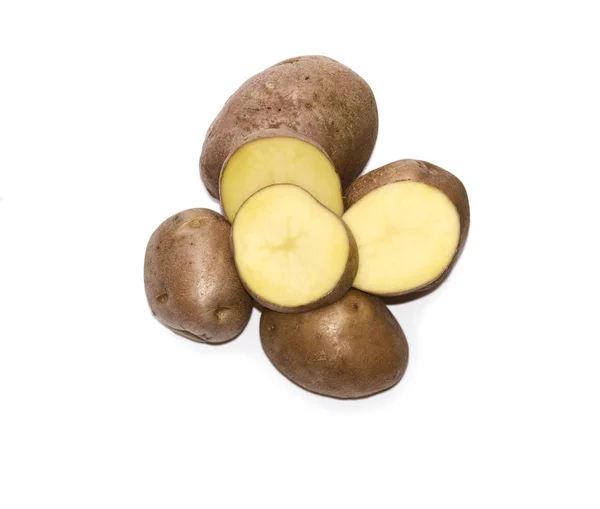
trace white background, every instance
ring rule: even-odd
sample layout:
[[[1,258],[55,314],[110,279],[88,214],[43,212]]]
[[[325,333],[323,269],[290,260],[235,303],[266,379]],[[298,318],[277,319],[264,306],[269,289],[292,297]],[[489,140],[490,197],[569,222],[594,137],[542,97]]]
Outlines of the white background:
[[[2,1],[0,14],[0,508],[364,508],[600,508],[600,430],[599,238],[600,45],[597,2],[338,2],[146,2]],[[340,401],[313,395],[289,383],[269,362],[259,346],[257,310],[243,336],[221,347],[196,344],[173,334],[152,318],[145,299],[142,274],[145,244],[156,226],[169,215],[192,206],[218,207],[202,187],[197,164],[205,132],[226,99],[249,76],[281,60],[303,54],[326,54],[353,68],[371,84],[380,108],[380,136],[367,170],[401,158],[421,158],[453,171],[466,185],[471,199],[472,227],[464,254],[446,284],[428,297],[392,308],[410,340],[410,367],[399,385],[384,394],[358,401]]]

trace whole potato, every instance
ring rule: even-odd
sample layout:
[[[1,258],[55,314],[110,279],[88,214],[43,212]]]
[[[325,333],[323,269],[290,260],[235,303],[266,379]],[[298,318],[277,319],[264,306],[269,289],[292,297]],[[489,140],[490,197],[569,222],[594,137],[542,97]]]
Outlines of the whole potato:
[[[302,313],[286,314],[265,310],[261,317],[260,332],[263,349],[275,367],[296,384],[314,393],[340,398],[357,398],[371,395],[393,386],[403,377],[408,361],[408,346],[404,333],[395,318],[380,299],[353,289],[337,302],[322,308]]]
[[[164,221],[151,236],[146,250],[144,272],[145,290],[151,310],[162,323],[180,334],[193,340],[214,343],[229,341],[241,333],[250,318],[252,307],[252,300],[242,286],[234,266],[230,244],[230,225],[224,217],[211,210],[198,208],[183,211]]]
[[[303,56],[283,61],[265,70],[246,81],[229,99],[210,127],[203,145],[200,161],[201,175],[208,190],[212,196],[219,198],[219,178],[225,162],[232,154],[247,142],[266,137],[296,137],[309,142],[324,152],[331,161],[341,180],[341,186],[345,188],[360,174],[367,162],[374,147],[378,129],[378,114],[374,96],[368,84],[358,75],[349,68],[334,60],[323,56]]]

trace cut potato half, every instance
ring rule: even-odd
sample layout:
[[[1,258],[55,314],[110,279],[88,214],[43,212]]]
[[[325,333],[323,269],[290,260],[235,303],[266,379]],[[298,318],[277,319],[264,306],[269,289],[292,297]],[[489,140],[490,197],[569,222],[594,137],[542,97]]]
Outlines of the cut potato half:
[[[384,294],[407,291],[424,285],[439,276],[450,264],[458,244],[460,229],[458,213],[450,200],[440,191],[426,184],[406,181],[386,185],[368,194],[347,212],[344,218],[355,237],[360,253],[359,269],[353,286],[364,291]]]
[[[323,205],[339,216],[343,214],[343,199],[340,179],[331,161],[324,152],[309,142],[294,137],[267,137],[254,140],[244,144],[236,150],[224,165],[221,176],[220,189],[221,202],[226,217],[232,222],[243,202],[259,190],[270,185],[284,183],[297,185],[306,190]]]
[[[346,197],[349,207],[343,218],[355,237],[359,252],[359,268],[353,286],[361,290],[378,295],[402,295],[418,290],[428,289],[442,277],[451,266],[464,243],[469,221],[469,210],[466,192],[458,179],[441,168],[420,161],[404,160],[378,169],[357,180],[349,189]]]
[[[232,242],[236,267],[243,283],[254,298],[265,307],[282,312],[298,312],[308,310],[334,302],[343,296],[353,284],[358,265],[356,244],[349,230],[340,218],[322,205],[306,191],[295,185],[279,184],[267,187],[259,191],[246,200],[237,213],[232,229]]]
[[[208,129],[202,148],[200,163],[201,177],[209,193],[216,198],[220,198],[220,178],[227,159],[243,144],[257,138],[284,136],[304,140],[322,150],[329,158],[338,172],[344,189],[362,172],[373,150],[378,132],[378,113],[374,95],[368,84],[352,70],[336,61],[323,56],[312,55],[290,58],[266,69],[250,78],[231,95]]]

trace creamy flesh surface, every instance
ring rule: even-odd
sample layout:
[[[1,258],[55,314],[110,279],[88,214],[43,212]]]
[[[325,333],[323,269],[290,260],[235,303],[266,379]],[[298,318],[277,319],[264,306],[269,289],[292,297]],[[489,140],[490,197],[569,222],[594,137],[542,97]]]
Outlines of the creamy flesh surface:
[[[311,303],[329,293],[337,284],[345,270],[350,252],[348,235],[340,218],[322,206],[308,193],[299,187],[291,185],[275,185],[263,189],[247,200],[238,212],[233,225],[232,235],[235,261],[241,278],[252,292],[264,299],[279,306],[294,307]]]
[[[339,216],[343,215],[343,200],[340,180],[333,165],[323,152],[309,143],[298,139],[285,137],[275,137],[255,140],[240,147],[230,158],[223,171],[220,190],[221,200],[226,217],[232,221],[243,202],[257,191],[272,184],[293,184],[304,188],[321,203]]]
[[[458,245],[460,233],[459,215],[454,205],[443,192],[427,184],[410,181],[404,181],[385,185],[369,193],[357,202],[344,214],[343,219],[351,230],[358,245],[359,267],[353,286],[361,290],[378,294],[395,294],[418,288],[436,279],[450,264]]]

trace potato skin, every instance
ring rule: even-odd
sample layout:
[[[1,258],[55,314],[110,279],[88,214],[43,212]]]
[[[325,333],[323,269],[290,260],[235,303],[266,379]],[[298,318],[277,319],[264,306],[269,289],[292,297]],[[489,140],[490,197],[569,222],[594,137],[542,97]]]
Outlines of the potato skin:
[[[335,287],[329,292],[316,301],[300,306],[288,307],[279,305],[271,302],[263,298],[257,294],[240,278],[243,285],[246,290],[259,305],[279,313],[296,313],[305,312],[325,306],[335,302],[345,295],[352,286],[358,270],[358,248],[354,236],[344,221],[315,199],[318,206],[322,207],[329,213],[335,215],[337,219],[341,221],[345,229],[349,243],[349,252],[348,261],[345,269]],[[230,239],[231,250],[234,255],[234,265],[235,263],[235,246],[233,240],[233,227],[232,229]],[[273,184],[265,187],[277,186],[282,184]],[[240,210],[244,205],[243,203]]]
[[[224,217],[212,210],[197,208],[183,211],[165,220],[151,236],[146,250],[144,270],[144,278],[146,294],[151,310],[162,323],[185,337],[199,342],[218,343],[228,341],[239,335],[249,321],[252,309],[252,300],[243,288],[235,269],[229,243],[230,225]]]
[[[200,161],[201,176],[210,194],[215,198],[219,198],[219,178],[225,160],[250,137],[255,136],[257,131],[283,128],[291,136],[297,135],[321,147],[332,161],[340,177],[343,188],[347,187],[362,171],[370,156],[374,147],[378,129],[378,114],[374,96],[368,84],[349,68],[332,59],[322,56],[303,56],[283,61],[250,78],[230,97],[208,130],[203,146]]]
[[[342,298],[329,306],[299,314],[283,314],[267,310],[261,315],[260,328],[261,341],[265,353],[277,369],[296,384],[310,391],[323,395],[344,399],[365,397],[390,388],[402,378],[408,364],[408,344],[400,325],[381,300],[353,288]]]
[[[449,273],[459,257],[465,245],[470,225],[470,208],[467,192],[461,181],[450,172],[428,162],[417,160],[407,159],[393,162],[367,173],[354,181],[344,194],[344,202],[346,211],[368,193],[378,188],[391,183],[403,181],[411,181],[425,183],[442,191],[454,204],[459,215],[460,233],[458,245],[454,256],[448,267],[434,280],[421,287],[402,292],[379,295],[385,297],[405,296],[409,294],[427,292],[432,290],[440,284]]]

